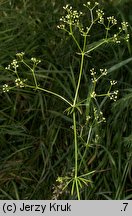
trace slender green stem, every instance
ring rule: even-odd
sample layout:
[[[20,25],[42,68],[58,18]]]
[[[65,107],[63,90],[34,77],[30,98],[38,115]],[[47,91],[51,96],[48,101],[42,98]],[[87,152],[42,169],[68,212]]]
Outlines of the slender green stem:
[[[22,59],[21,61],[25,66],[31,70],[33,69]]]
[[[32,70],[31,70],[34,80],[36,88],[38,87],[38,86],[35,74],[35,65],[34,65]]]
[[[38,86],[35,74],[35,64],[34,64],[32,69],[23,59],[22,62],[25,66],[29,68],[32,73],[34,81],[36,88],[36,90]]]
[[[82,75],[83,67],[84,58],[84,54],[82,54],[81,60],[81,64],[79,76],[77,86],[75,95],[74,100],[73,106],[77,105],[76,104],[77,99],[78,95],[78,93],[80,85]]]
[[[88,148],[90,145],[89,141],[90,141],[91,134],[92,130],[92,125],[89,130],[86,144],[85,150],[83,154],[79,165],[78,170],[80,170],[82,164],[87,152]]]
[[[78,200],[80,200],[80,195],[78,182],[78,178],[74,179],[76,180],[76,184],[77,194]]]
[[[90,49],[89,50],[85,52],[85,54],[89,53],[94,50],[96,49],[105,43],[108,43],[108,39],[103,39],[102,41],[95,46]]]
[[[73,106],[77,105],[76,104],[77,99],[78,95],[78,93],[80,85],[82,74],[83,70],[84,58],[86,43],[86,36],[84,36],[84,40],[83,51],[81,53],[81,60],[80,71],[78,81],[75,95],[74,100]]]
[[[108,33],[110,29],[110,22],[109,20],[108,25],[105,29],[106,29],[106,38],[105,36],[106,40],[108,37]]]
[[[38,86],[35,74],[35,66],[34,64],[33,69],[24,61],[22,59],[22,62],[25,66],[29,68],[32,73],[34,80],[35,84],[35,88],[34,86],[27,85],[25,86],[29,87],[33,89],[36,89],[37,91],[37,89],[48,93],[53,95],[59,98],[71,106],[73,105],[66,99],[62,96],[56,93],[46,89],[42,88]]]
[[[90,9],[91,22],[91,26],[92,28],[93,23],[94,23],[93,13],[93,9]],[[91,29],[91,28],[90,28],[90,29]]]
[[[78,150],[77,137],[76,122],[76,114],[74,110],[73,115],[73,120],[74,134],[74,141],[75,155],[75,178],[77,178],[78,170]]]
[[[73,33],[72,27],[72,23],[70,26],[70,33],[72,37],[79,49],[82,54],[82,50],[80,46]]]
[[[25,85],[25,86],[36,90],[40,90],[47,93],[51,94],[59,98],[71,106],[73,105],[66,99],[62,96],[56,93],[46,89],[42,88],[38,86],[37,85],[37,89],[35,86]]]
[[[80,194],[78,184],[78,146],[77,135],[76,120],[76,113],[74,109],[73,112],[73,119],[74,135],[74,141],[75,157],[75,174],[74,178],[76,183],[76,188],[78,199],[79,201],[80,199]],[[78,80],[77,85],[77,86],[74,99],[73,104],[72,106],[75,107],[76,105],[79,89],[82,75],[83,69],[84,60],[84,56],[86,44],[86,35],[84,35],[84,39],[83,50],[81,50],[81,58],[80,71]],[[75,40],[76,44],[79,44],[76,42]],[[73,38],[73,35],[72,36]]]

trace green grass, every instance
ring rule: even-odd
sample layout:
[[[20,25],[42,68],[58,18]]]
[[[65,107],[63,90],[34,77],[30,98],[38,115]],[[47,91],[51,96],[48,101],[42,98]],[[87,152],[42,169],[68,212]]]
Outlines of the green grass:
[[[51,199],[55,198],[62,199],[77,199],[76,192],[71,196],[69,187],[61,195],[62,189],[66,183],[65,181],[61,184],[55,180],[60,176],[73,176],[74,170],[74,143],[73,137],[74,133],[72,128],[73,124],[71,115],[67,115],[64,111],[67,107],[63,101],[49,94],[27,88],[13,90],[4,94],[0,92],[0,182],[0,199]],[[92,67],[99,68],[108,68],[108,76],[99,83],[98,90],[102,92],[107,88],[107,80],[112,79],[118,81],[119,97],[116,102],[104,101],[101,106],[107,121],[100,128],[96,127],[91,130],[87,124],[84,128],[83,133],[84,140],[89,134],[92,137],[90,141],[92,145],[86,147],[82,137],[78,135],[79,158],[81,162],[79,174],[84,174],[90,171],[96,171],[88,178],[93,181],[91,184],[82,188],[80,194],[82,199],[132,199],[132,174],[131,176],[132,160],[132,79],[131,38],[127,46],[124,42],[121,46],[113,45],[104,45],[94,52],[89,54],[92,56],[85,62],[83,71],[82,84],[79,94],[79,98],[86,98],[89,92],[90,88],[88,84],[90,79],[88,72]],[[73,43],[68,35],[58,30],[56,26],[59,24],[59,19],[63,13],[62,7],[69,1],[55,1],[43,0],[35,1],[21,0],[17,1],[9,0],[4,0],[0,2],[0,66],[1,70],[0,79],[1,90],[4,83],[11,84],[16,77],[3,69],[14,59],[17,52],[25,52],[26,62],[30,64],[29,58],[34,57],[42,60],[36,69],[36,75],[41,87],[57,93],[71,101],[73,100],[78,78],[78,71],[80,58],[76,53],[76,47]],[[127,8],[125,1],[119,5],[110,7],[109,4],[101,4],[109,16],[113,10],[116,16],[117,12],[119,19],[128,21],[130,25],[129,29],[130,33],[132,32],[131,25],[132,24],[131,13],[124,12],[124,7]],[[77,115],[77,130],[80,134],[80,125],[85,126],[86,110],[82,107],[82,115]],[[103,33],[95,29],[92,36],[92,41],[98,41]],[[28,77],[31,81],[31,76],[26,67],[21,67],[21,74],[23,78]],[[79,1],[71,1],[76,8],[81,8]],[[98,132],[100,135],[100,140],[96,143],[94,137]],[[81,40],[78,34],[78,40]]]

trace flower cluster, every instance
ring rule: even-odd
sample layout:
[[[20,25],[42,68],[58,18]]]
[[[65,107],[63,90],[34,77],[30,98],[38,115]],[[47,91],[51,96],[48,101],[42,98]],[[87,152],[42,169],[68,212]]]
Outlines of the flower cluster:
[[[59,197],[63,194],[63,189],[65,185],[62,181],[60,184],[56,185],[54,185],[52,189],[53,189],[53,191],[52,200],[56,200],[60,198]]]
[[[38,64],[42,61],[37,59],[33,57],[32,56],[31,60],[33,63],[37,65]]]
[[[92,10],[97,6],[100,4],[97,2],[94,3],[94,6],[91,6],[91,2],[89,1],[85,4],[82,5],[86,7],[91,10]]]
[[[96,72],[94,68],[92,68],[91,70],[90,68],[91,76],[95,76],[96,74]]]
[[[107,76],[108,70],[107,69],[100,69],[101,75],[105,76],[106,74]]]
[[[21,53],[17,53],[16,55],[22,62],[23,58],[23,57],[25,53],[23,52],[19,52]]]
[[[117,84],[117,81],[113,80],[112,81],[111,79],[110,84],[113,85]]]
[[[117,23],[117,18],[116,20],[114,16],[109,16],[111,17],[107,17],[107,19],[109,22],[110,23],[113,25],[116,25]]]
[[[97,82],[96,73],[95,69],[93,68],[91,69],[90,70],[91,74],[92,78],[93,79],[91,79],[93,83],[96,83]],[[95,97],[96,96],[92,93],[91,97]]]
[[[98,20],[99,19],[98,23],[103,24],[104,22],[104,17],[103,19],[104,14],[103,10],[99,9],[96,10],[97,16]]]
[[[128,27],[128,22],[125,22],[125,21],[121,23],[122,27],[122,30],[126,31]]]
[[[91,73],[92,79],[91,79],[94,85],[94,88],[90,95],[92,99],[93,98],[95,99],[96,97],[103,96],[107,96],[111,99],[115,101],[117,100],[117,98],[118,90],[114,91],[115,92],[110,92],[110,91],[112,87],[113,86],[117,84],[117,81],[113,80],[110,80],[110,87],[108,92],[104,94],[98,95],[95,90],[97,81],[103,76],[106,76],[108,72],[108,70],[106,69],[99,69],[100,73],[100,75],[98,75],[98,78],[96,74],[97,74],[94,68],[93,67],[90,71]]]
[[[86,123],[84,124],[87,124],[91,118],[90,114],[89,116],[88,114],[86,117]]]
[[[4,69],[8,70],[15,69],[15,70],[19,67],[18,63],[16,59],[14,59],[11,64],[10,64]]]
[[[105,117],[103,117],[103,112],[102,111],[98,111],[94,106],[94,119],[96,120],[98,124],[103,122],[107,122],[106,121]]]
[[[108,94],[109,98],[112,100],[116,101],[117,100],[117,96],[119,91],[117,90],[115,90],[115,91]]]
[[[108,72],[107,69],[100,69],[100,74],[97,78],[96,76],[96,72],[94,68],[90,69],[90,70],[92,78],[92,82],[95,83],[103,76],[107,75]]]
[[[65,7],[62,8],[67,11],[67,15],[66,16],[62,16],[62,18],[60,18],[60,21],[64,21],[62,22],[66,23],[70,25],[74,25],[77,24],[78,26],[79,22],[79,19],[82,14],[82,12],[80,11],[78,12],[77,10],[73,10],[72,7],[72,5],[71,7],[68,3]],[[64,29],[65,27],[64,23],[63,25],[56,26],[59,28],[60,28]]]
[[[24,52],[20,52],[22,53],[17,53],[16,56],[17,58],[18,56],[19,60],[18,62],[17,59],[14,59],[11,64],[6,67],[5,69],[10,71],[10,72],[14,73],[16,78],[14,82],[15,82],[15,85],[13,86],[9,86],[8,84],[4,84],[3,87],[3,92],[7,92],[11,89],[16,88],[14,87],[24,88],[22,87],[26,87],[29,85],[26,85],[26,80],[28,79],[21,79],[19,75],[19,71],[16,69],[18,68],[20,63],[25,65],[32,73],[34,80],[34,81],[37,86],[36,78],[34,72],[35,72],[35,68],[41,61],[33,57],[31,59],[32,63],[33,61],[33,66],[31,67],[25,62],[23,58],[24,54]]]
[[[57,25],[57,28],[60,29],[65,29],[65,25],[63,24],[59,24],[61,25]]]
[[[121,43],[120,38],[119,40],[118,34],[114,34],[113,38],[112,39],[113,42],[118,44]]]
[[[11,64],[14,69],[18,68],[18,63],[16,59],[15,58]]]
[[[65,193],[65,194],[69,194],[70,190],[69,192],[68,188],[64,187],[66,186],[66,183],[68,187],[68,183],[67,182],[71,179],[73,178],[74,172],[74,168],[70,173],[69,171],[65,177],[59,177],[56,179],[56,183],[57,184],[53,185],[53,194],[52,199],[55,200],[59,199],[62,194]],[[65,190],[63,189],[66,188]]]
[[[122,22],[121,23],[121,27],[119,27],[119,32],[118,33],[113,35],[112,41],[119,44],[121,42],[120,39],[121,38],[125,40],[127,43],[129,40],[129,34],[128,33],[123,35],[121,35],[121,32],[126,31],[127,33],[128,23],[129,22],[124,22],[126,21]]]
[[[126,35],[124,38],[126,42],[129,42],[129,38],[130,36],[131,35],[127,34]]]
[[[105,35],[104,39],[106,43],[109,42],[113,42],[119,44],[123,38],[127,43],[129,39],[129,34],[127,34],[128,22],[123,21],[117,31],[113,35],[109,34],[110,31],[113,26],[117,25],[117,19],[113,16],[106,17],[106,19],[105,19],[103,10],[99,8],[97,8],[96,13],[96,15],[94,15],[93,11],[98,4],[100,3],[96,2],[94,4],[89,1],[86,3],[82,5],[85,7],[87,7],[90,13],[91,23],[89,26],[84,26],[82,22],[80,20],[80,16],[85,15],[85,13],[80,12],[76,10],[73,10],[72,5],[71,7],[68,3],[65,7],[62,8],[68,13],[66,15],[61,18],[60,17],[61,24],[57,26],[58,28],[63,30],[71,35],[74,39],[80,50],[79,44],[78,46],[77,42],[78,43],[75,39],[75,37],[73,34],[72,26],[76,26],[75,27],[80,33],[83,37],[89,36],[89,33],[91,29],[94,24],[98,23],[104,26],[106,32]],[[66,28],[66,24],[68,24],[70,28],[68,29]],[[125,33],[123,32],[124,30],[125,32]]]
[[[3,87],[3,92],[9,92],[9,85],[8,84],[4,84]]]
[[[101,16],[98,21],[99,24],[104,24],[104,18],[105,17]]]
[[[96,96],[96,95],[95,91],[94,91],[90,94],[91,98],[95,98]]]
[[[16,78],[18,79],[15,79],[15,86],[18,87],[22,88],[26,86],[25,83],[26,79],[22,80],[20,78]],[[10,88],[13,88],[8,85],[9,84],[4,84],[2,89],[4,93],[7,92],[9,92]],[[13,87],[14,89],[14,86]]]
[[[98,19],[98,23],[103,24],[107,29],[109,26],[109,29],[113,26],[117,24],[117,19],[113,16],[107,17],[108,25],[106,26],[104,22],[104,16],[103,18],[104,14],[103,10],[99,9],[97,11],[96,9],[97,16],[99,20]]]
[[[26,79],[23,80],[23,82],[20,78],[16,78],[18,79],[15,79],[15,84],[16,86],[21,88],[25,87],[25,83]]]

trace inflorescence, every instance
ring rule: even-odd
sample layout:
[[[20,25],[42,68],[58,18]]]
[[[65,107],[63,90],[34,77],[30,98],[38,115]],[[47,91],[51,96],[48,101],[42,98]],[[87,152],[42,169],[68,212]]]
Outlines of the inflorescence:
[[[66,11],[66,15],[61,17],[60,20],[61,24],[57,26],[60,29],[62,29],[68,33],[71,34],[71,27],[74,26],[79,30],[82,36],[87,35],[85,34],[89,35],[89,32],[92,26],[92,25],[97,23],[103,25],[106,31],[105,38],[103,39],[110,41],[108,42],[113,42],[119,44],[122,38],[123,39],[124,39],[127,43],[129,39],[129,35],[127,32],[128,26],[128,22],[123,21],[123,22],[120,23],[120,27],[118,28],[117,29],[117,33],[114,33],[113,36],[112,36],[108,34],[112,28],[114,26],[118,24],[118,23],[117,19],[113,16],[110,16],[105,18],[105,15],[103,10],[99,8],[96,9],[95,13],[93,13],[93,10],[100,5],[98,4],[100,3],[96,2],[94,4],[90,2],[88,2],[85,4],[82,5],[87,8],[89,10],[91,18],[91,22],[90,26],[83,26],[82,22],[80,21],[80,17],[86,15],[86,14],[80,11],[74,10],[73,10],[72,6],[68,4],[64,7],[62,8]],[[70,28],[67,27],[68,24]],[[86,29],[86,32],[83,30]]]
[[[15,59],[6,67],[4,68],[7,70],[13,73],[14,73],[17,78],[14,80],[14,84],[16,85],[12,86],[7,85],[9,84],[4,84],[2,88],[2,91],[5,92],[9,92],[10,89],[17,87],[21,88],[26,87],[26,83],[27,79],[21,79],[19,76],[18,70],[19,66],[19,63],[22,62],[24,63],[24,59],[23,58],[25,53],[23,52],[19,52],[21,53],[17,53],[16,56],[18,59],[19,60]],[[36,67],[41,61],[33,57],[32,56],[31,60]],[[29,67],[28,64],[27,66]]]
[[[110,80],[110,86],[108,91],[106,92],[108,93],[97,95],[99,94],[96,94],[95,90],[97,81],[103,76],[106,76],[108,72],[107,69],[102,69],[98,70],[100,71],[100,73],[97,77],[97,73],[93,67],[90,71],[92,77],[91,79],[94,86],[94,89],[91,93],[91,97],[94,98],[98,97],[99,96],[107,96],[112,100],[116,101],[117,100],[118,90],[112,91],[111,90],[112,86],[116,85],[117,83],[118,82],[114,80]]]

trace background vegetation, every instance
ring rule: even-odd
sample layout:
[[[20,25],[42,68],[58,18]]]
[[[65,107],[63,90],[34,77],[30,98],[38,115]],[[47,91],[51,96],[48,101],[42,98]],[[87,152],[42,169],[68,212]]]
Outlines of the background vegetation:
[[[73,159],[73,138],[71,134],[72,121],[70,116],[64,114],[65,107],[63,101],[58,101],[58,99],[47,94],[30,90],[19,89],[5,94],[0,91],[0,195],[0,199],[51,199],[55,198],[64,199],[76,199],[77,197],[71,197],[69,191],[61,194],[59,186],[56,182],[57,176],[64,176],[72,173]],[[81,95],[85,95],[88,81],[86,74],[91,67],[100,68],[111,68],[111,78],[118,81],[119,97],[115,103],[107,102],[103,110],[107,121],[102,127],[101,148],[97,149],[90,149],[84,164],[90,170],[97,170],[92,177],[93,183],[82,190],[81,199],[132,199],[132,97],[132,66],[131,57],[132,47],[131,43],[132,23],[132,16],[130,8],[131,0],[109,1],[99,1],[108,16],[115,15],[121,21],[129,21],[130,42],[127,44],[103,46],[92,54],[89,62],[85,63],[83,83],[83,87],[81,91]],[[63,13],[62,7],[70,2],[75,7],[80,10],[82,2],[78,0],[73,1],[63,0],[31,0],[0,0],[0,7],[0,84],[2,90],[2,86],[5,82],[12,83],[13,76],[3,69],[14,59],[16,52],[25,52],[27,60],[34,56],[42,60],[36,72],[37,77],[42,86],[72,98],[74,86],[74,82],[77,72],[73,78],[73,71],[78,71],[79,57],[76,53],[76,48],[72,41],[62,32],[56,28]],[[96,29],[92,36],[94,42],[100,38],[101,32]],[[98,87],[101,91],[107,86],[103,80]],[[30,76],[26,68],[22,70],[22,77]]]

